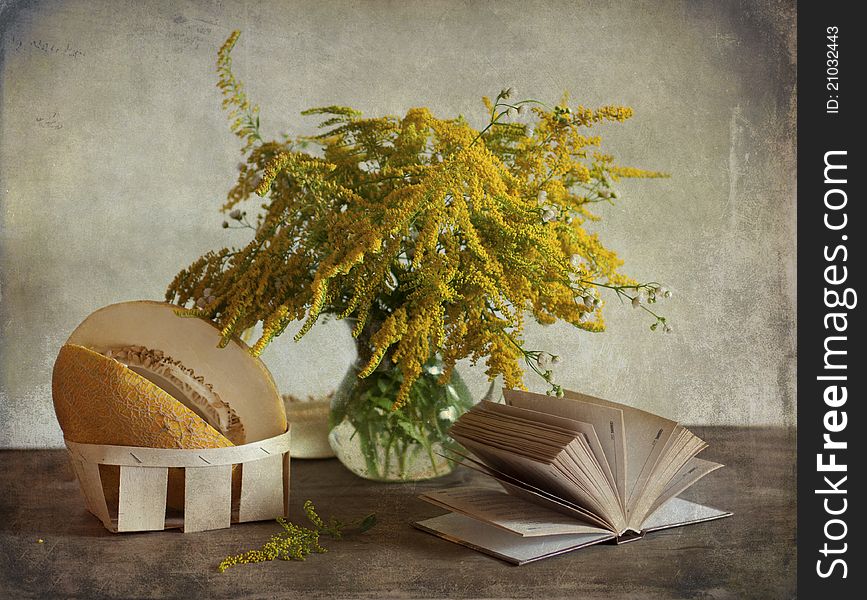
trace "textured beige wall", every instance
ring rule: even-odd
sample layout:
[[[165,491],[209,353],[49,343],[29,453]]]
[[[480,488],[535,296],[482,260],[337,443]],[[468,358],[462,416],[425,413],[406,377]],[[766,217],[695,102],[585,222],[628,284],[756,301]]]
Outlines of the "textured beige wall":
[[[298,114],[304,107],[348,103],[368,113],[398,113],[425,103],[441,114],[483,118],[479,97],[513,85],[518,94],[556,101],[566,89],[588,106],[617,102],[634,106],[637,116],[624,126],[605,128],[610,147],[626,163],[672,172],[672,179],[622,185],[624,200],[604,210],[603,239],[626,259],[629,274],[668,283],[676,295],[665,308],[676,330],[671,336],[648,331],[649,321],[630,308],[611,305],[608,333],[591,335],[560,326],[529,328],[527,345],[564,355],[558,377],[566,386],[626,402],[691,423],[788,424],[794,421],[795,308],[794,9],[784,2],[528,2],[524,1],[156,2],[74,0],[0,3],[0,437],[0,446],[55,446],[62,441],[50,402],[50,372],[56,352],[77,322],[97,307],[126,299],[159,298],[175,272],[206,250],[246,239],[243,232],[221,230],[218,208],[232,181],[239,150],[220,111],[213,64],[215,51],[234,27],[245,31],[235,53],[236,70],[261,108],[265,133],[310,131],[311,122]],[[354,354],[350,338],[340,322],[318,327],[298,345],[285,336],[266,357],[284,389],[300,395],[332,389]],[[481,369],[468,366],[461,371],[480,395],[487,388]]]

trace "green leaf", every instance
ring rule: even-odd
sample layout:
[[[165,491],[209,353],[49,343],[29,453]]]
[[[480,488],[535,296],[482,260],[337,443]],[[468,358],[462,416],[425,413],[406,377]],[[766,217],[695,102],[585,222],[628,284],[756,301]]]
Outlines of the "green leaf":
[[[452,403],[457,403],[461,400],[457,392],[451,384],[447,384],[445,387],[445,391],[448,398]]]
[[[389,397],[381,396],[371,396],[370,400],[374,406],[380,407],[390,411],[393,404],[393,399]]]
[[[402,431],[412,439],[418,443],[424,445],[428,442],[427,441],[422,434],[419,433],[413,424],[406,421],[402,421],[398,423],[398,425]]]
[[[358,532],[361,533],[365,532],[375,526],[377,521],[376,514],[373,513],[368,515],[359,523],[358,528]]]

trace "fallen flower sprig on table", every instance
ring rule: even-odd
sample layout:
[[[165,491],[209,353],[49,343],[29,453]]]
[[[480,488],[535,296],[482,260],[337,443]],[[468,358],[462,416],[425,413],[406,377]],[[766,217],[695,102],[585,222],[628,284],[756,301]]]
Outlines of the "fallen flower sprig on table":
[[[304,560],[312,553],[324,553],[328,550],[319,544],[321,534],[336,540],[341,539],[346,532],[361,533],[376,525],[376,514],[371,514],[358,521],[345,523],[333,517],[329,518],[327,523],[318,515],[311,500],[304,502],[304,511],[313,528],[300,526],[281,518],[276,519],[284,531],[274,534],[261,548],[226,557],[218,566],[218,570],[221,574],[234,565],[279,560]]]

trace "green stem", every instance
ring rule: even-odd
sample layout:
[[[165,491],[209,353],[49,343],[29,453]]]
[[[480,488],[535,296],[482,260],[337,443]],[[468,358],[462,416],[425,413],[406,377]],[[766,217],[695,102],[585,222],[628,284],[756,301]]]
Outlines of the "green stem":
[[[546,104],[540,101],[532,99],[523,100],[512,104],[501,102],[501,96],[498,96],[498,99],[492,108],[491,119],[487,126],[482,129],[473,139],[469,146],[473,146],[488,130],[496,124],[498,124],[500,118],[509,113],[510,110],[516,110],[520,105],[529,104],[537,104],[546,108],[549,108]],[[497,114],[496,109],[502,106],[508,107]]]
[[[385,454],[383,470],[383,474],[387,477],[390,472],[391,462],[392,449],[395,441],[395,433],[389,429],[390,434],[386,445],[384,450]]]

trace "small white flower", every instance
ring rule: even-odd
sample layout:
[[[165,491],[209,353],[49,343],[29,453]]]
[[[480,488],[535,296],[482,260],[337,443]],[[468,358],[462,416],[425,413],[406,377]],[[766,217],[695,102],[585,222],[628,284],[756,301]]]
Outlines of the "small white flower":
[[[552,355],[551,360],[552,364],[556,365],[561,363],[562,361],[561,357],[558,355]]]
[[[631,303],[633,307],[634,308],[638,308],[640,307],[642,303],[641,298],[640,296],[636,296],[632,299]]]
[[[665,298],[671,298],[672,296],[672,291],[670,290],[666,290],[663,295],[664,295]]]
[[[546,353],[540,353],[537,358],[538,365],[542,368],[546,368],[550,365],[549,355]]]
[[[534,133],[535,133],[535,129],[532,125],[528,125],[525,131],[525,135],[528,137],[533,137]]]
[[[663,331],[666,333],[671,333],[673,330],[671,326],[667,324],[663,327]]]
[[[580,322],[586,322],[589,318],[589,311],[585,311],[580,313],[578,320]]]
[[[595,299],[592,295],[588,294],[589,295],[585,295],[583,299],[584,303],[587,307],[591,309],[595,307]]]
[[[576,254],[571,257],[570,261],[572,266],[577,269],[581,267],[583,262],[583,258],[580,255]]]
[[[442,410],[438,414],[438,418],[443,421],[452,422],[456,420],[457,416],[457,411],[454,406],[450,406]]]
[[[548,195],[546,190],[540,190],[538,194],[538,201],[540,204],[544,204],[547,200]]]
[[[234,209],[229,213],[229,217],[236,220],[240,220],[242,217],[242,213],[240,209]]]
[[[528,106],[522,104],[517,107],[515,113],[514,119],[517,124],[522,124],[526,127],[531,127],[530,123],[533,119],[534,115]],[[529,136],[530,134],[526,134]]]
[[[544,211],[542,218],[545,223],[553,221],[557,218],[557,213],[554,209],[549,208]]]

